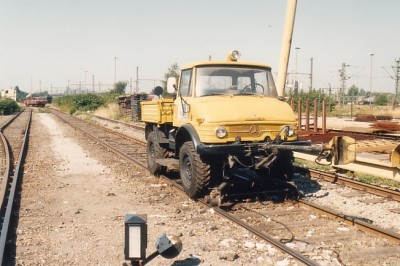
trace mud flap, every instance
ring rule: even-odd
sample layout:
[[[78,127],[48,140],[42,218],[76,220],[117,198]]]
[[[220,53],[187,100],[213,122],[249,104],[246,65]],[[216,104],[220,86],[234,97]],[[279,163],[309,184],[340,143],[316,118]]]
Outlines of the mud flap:
[[[352,138],[347,136],[336,136],[338,137],[334,137],[329,143],[329,146],[332,147],[334,154],[334,164],[336,165],[347,164],[355,161],[356,159],[356,143],[355,139]]]

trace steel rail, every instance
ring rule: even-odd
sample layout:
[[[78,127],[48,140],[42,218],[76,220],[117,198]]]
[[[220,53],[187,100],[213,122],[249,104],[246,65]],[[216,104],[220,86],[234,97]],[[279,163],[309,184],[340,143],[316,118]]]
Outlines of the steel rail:
[[[400,234],[370,224],[356,217],[343,214],[333,210],[316,204],[304,199],[299,199],[298,202],[300,205],[326,216],[333,220],[339,220],[350,226],[353,226],[371,235],[387,239],[396,243],[400,243]],[[210,208],[214,209],[217,213],[242,227],[263,239],[307,265],[319,265],[314,261],[313,261],[294,250],[288,247],[284,244],[269,236],[261,232],[225,211],[209,204],[205,200],[201,199],[197,201]],[[161,176],[163,180],[177,189],[184,194],[182,187],[177,184],[165,176]]]
[[[203,200],[199,200],[199,202],[210,208],[213,208],[219,215],[223,216],[256,235],[277,247],[289,254],[301,262],[307,265],[320,265],[315,262],[304,256],[295,250],[288,247],[284,244],[267,235],[263,233],[251,226],[245,223],[219,208],[212,206]],[[75,124],[69,123],[68,124],[84,133],[87,136],[97,141],[103,145],[108,148],[113,152],[121,156],[129,161],[134,163],[138,165],[136,160],[104,142],[93,136]],[[165,181],[183,193],[183,188],[175,182],[171,181],[168,177],[164,176],[159,176]],[[147,171],[147,165],[139,164],[140,167]],[[64,121],[69,122],[64,119],[56,114],[59,117]]]
[[[1,131],[13,122],[20,114],[24,112],[24,110],[23,110],[19,112],[13,117],[5,123],[4,124],[0,126],[0,131]]]
[[[392,231],[381,228],[365,222],[358,218],[353,216],[346,215],[342,213],[337,212],[333,210],[316,204],[309,201],[305,199],[299,199],[299,203],[304,206],[329,217],[334,220],[340,220],[347,224],[355,227],[361,229],[361,231],[370,233],[376,236],[382,237],[388,239],[397,243],[400,243],[400,234],[396,233]]]
[[[134,125],[136,124],[131,124],[107,118],[95,115],[92,116],[96,118],[97,119],[102,120],[114,123],[116,123],[132,128],[137,130],[144,131],[144,126]]]
[[[200,202],[208,207],[212,208],[220,215],[226,218],[247,230],[251,232],[255,235],[266,241],[290,255],[299,261],[307,265],[319,265],[318,263],[312,260],[293,249],[289,247],[277,240],[263,233],[252,226],[249,225],[220,208],[214,207],[208,204],[203,200],[199,200],[199,203]]]
[[[226,218],[256,235],[262,239],[270,243],[276,247],[289,254],[301,262],[307,265],[319,265],[319,264],[291,248],[290,248],[284,244],[277,240],[263,233],[252,226],[249,225],[225,211],[219,208],[211,206],[204,201],[202,200],[200,201],[208,207],[212,208],[220,215]]]
[[[394,140],[399,140],[400,136],[394,136],[386,135],[378,133],[366,133],[361,132],[361,133],[353,131],[349,131],[337,130],[329,129],[329,132],[333,132],[338,133],[348,132],[353,134],[357,134],[369,136],[375,138],[387,139]],[[110,122],[133,128],[134,129],[140,131],[145,131],[144,127],[137,125],[133,124],[129,124],[127,123],[98,116],[93,116],[93,117]],[[396,168],[391,167],[387,167],[383,165],[375,164],[372,162],[358,162],[365,165],[366,165],[370,167],[382,167],[382,169],[388,169],[388,171],[394,171],[392,170]],[[380,195],[382,194],[378,194],[376,195]]]
[[[369,232],[391,240],[400,243],[400,236],[396,233],[369,224],[359,219],[339,213],[324,207],[312,203],[302,199],[299,203],[318,212],[326,215],[335,220],[339,219],[350,225],[355,226],[366,232]],[[288,247],[284,244],[259,231],[255,228],[236,218],[227,212],[219,208],[212,206],[203,200],[197,200],[201,203],[210,208],[212,208],[220,215],[230,220],[268,242],[285,252],[289,254],[306,265],[319,265],[314,261],[313,261],[294,250]],[[137,163],[133,158],[119,151],[115,148],[94,137],[95,140],[104,145],[112,151],[117,154],[143,168],[147,170],[147,166],[140,163],[139,165]],[[164,176],[160,176],[166,182],[176,188],[184,194],[183,190],[180,185]],[[316,175],[325,176],[327,173],[311,170]],[[359,183],[358,185],[363,187],[359,190],[365,190],[366,184],[358,182],[351,182],[354,183]],[[334,180],[340,180],[337,175],[329,175],[330,179],[333,176]],[[82,129],[78,128],[81,131],[86,135],[92,137]],[[368,185],[366,186],[369,187],[374,188],[374,186]],[[349,180],[343,180],[344,182]]]
[[[20,152],[18,157],[18,161],[14,169],[14,173],[8,172],[8,181],[13,174],[13,178],[10,189],[9,187],[10,192],[8,196],[7,202],[6,209],[1,230],[0,241],[0,264],[3,265],[3,261],[6,243],[11,217],[15,195],[19,179],[19,173],[21,168],[23,164],[23,159],[25,155],[27,148],[27,141],[30,129],[31,120],[32,116],[32,111],[30,112],[29,118],[25,128],[24,137],[22,143]]]
[[[3,133],[0,128],[0,131],[1,143],[5,156],[5,171],[4,171],[0,187],[0,201],[1,199],[0,205],[0,209],[3,210],[5,206],[6,200],[6,192],[8,188],[10,175],[11,162],[10,153],[10,149],[7,141]]]
[[[347,186],[354,189],[368,192],[368,193],[380,196],[397,201],[400,201],[400,192],[393,190],[385,188],[364,183],[354,180],[349,179],[336,174],[327,173],[322,171],[312,169],[308,169],[312,177],[322,179],[326,181],[338,184]],[[130,126],[130,124],[124,123],[110,119],[105,118],[101,117],[95,116],[97,118],[123,125]],[[134,125],[132,125],[133,128],[144,131],[144,128],[139,127]],[[337,130],[334,132],[343,132]],[[369,132],[368,135],[374,135]],[[380,134],[374,134],[380,136],[383,136]]]
[[[360,182],[360,181],[353,180],[336,174],[327,173],[319,170],[308,169],[310,173],[311,177],[318,179],[322,179],[329,182],[337,184],[344,185],[353,189],[368,192],[368,193],[384,197],[396,201],[400,201],[400,192],[393,190]]]
[[[238,225],[251,232],[255,235],[275,246],[298,260],[303,263],[307,265],[319,265],[319,264],[305,256],[293,249],[289,247],[277,240],[263,233],[252,226],[249,225],[237,218],[220,208],[212,205],[208,203],[203,199],[199,199],[196,201],[207,207],[212,209],[220,215],[237,224]],[[168,184],[176,189],[183,194],[186,195],[182,187],[178,184],[167,177],[161,174],[160,178]]]
[[[86,131],[75,123],[71,123],[61,115],[60,115],[56,112],[51,112],[61,119],[66,122],[72,127],[80,131],[85,135],[99,143],[110,150],[123,158],[132,162],[136,165],[144,169],[148,172],[147,165],[139,161],[125,153],[119,150],[115,147],[100,139]],[[131,139],[125,135],[121,134],[124,138]],[[119,133],[114,131],[113,133],[117,134]],[[79,118],[74,118],[77,119]]]

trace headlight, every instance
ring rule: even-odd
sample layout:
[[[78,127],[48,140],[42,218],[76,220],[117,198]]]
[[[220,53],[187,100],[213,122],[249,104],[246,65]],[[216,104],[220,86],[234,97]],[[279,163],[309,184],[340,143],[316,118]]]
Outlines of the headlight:
[[[225,127],[221,126],[219,126],[218,128],[217,126],[216,132],[216,136],[219,138],[223,138],[227,135],[227,131]]]
[[[295,131],[293,127],[291,126],[286,126],[284,130],[284,134],[286,137],[290,137],[294,135],[295,133]]]

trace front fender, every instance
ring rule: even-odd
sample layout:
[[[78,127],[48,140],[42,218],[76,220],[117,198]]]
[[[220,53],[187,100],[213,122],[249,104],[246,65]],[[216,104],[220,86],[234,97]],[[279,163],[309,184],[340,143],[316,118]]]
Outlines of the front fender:
[[[195,150],[196,149],[197,150],[198,145],[201,144],[200,138],[199,137],[195,129],[192,125],[188,124],[181,126],[178,130],[175,140],[175,149],[177,154],[179,154],[180,147],[182,146],[184,142],[191,141],[193,142]]]

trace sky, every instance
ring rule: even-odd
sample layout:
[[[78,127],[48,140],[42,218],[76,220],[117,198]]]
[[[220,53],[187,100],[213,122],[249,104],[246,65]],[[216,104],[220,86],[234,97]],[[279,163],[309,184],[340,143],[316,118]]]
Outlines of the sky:
[[[107,89],[115,81],[128,81],[127,93],[136,89],[137,71],[139,75],[139,91],[148,92],[163,79],[170,66],[175,63],[181,66],[197,61],[208,60],[210,56],[214,60],[225,60],[227,53],[234,48],[240,51],[242,61],[253,61],[270,65],[276,80],[280,56],[287,1],[283,0],[127,0],[0,0],[0,91],[18,86],[22,91],[31,92],[48,91],[54,93],[63,92],[68,85],[72,88],[80,87],[91,91],[94,79],[94,91]],[[395,92],[394,72],[395,60],[400,60],[400,34],[399,23],[400,0],[298,0],[288,73],[299,73],[288,77],[290,81],[295,75],[305,90],[310,86],[311,57],[313,60],[313,88],[337,88],[341,86],[339,74],[342,64],[346,64],[346,88],[354,85],[367,91],[380,92]]]

